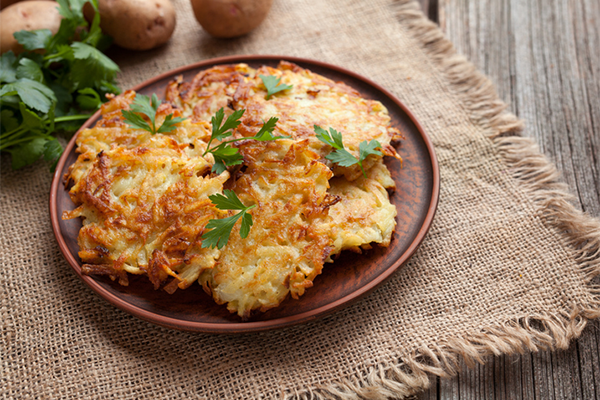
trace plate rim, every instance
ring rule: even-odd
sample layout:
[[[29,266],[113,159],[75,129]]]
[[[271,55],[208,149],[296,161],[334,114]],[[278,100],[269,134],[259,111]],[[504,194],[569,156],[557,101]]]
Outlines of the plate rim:
[[[71,138],[56,166],[51,185],[49,203],[52,230],[63,256],[79,278],[98,295],[117,308],[145,321],[164,327],[180,330],[196,332],[223,334],[256,332],[281,328],[307,322],[327,315],[362,298],[383,283],[412,257],[423,241],[432,224],[439,203],[440,181],[439,166],[433,143],[418,120],[405,104],[389,91],[372,80],[340,66],[308,58],[283,55],[270,55],[238,55],[213,58],[186,65],[167,71],[134,86],[131,90],[137,91],[164,79],[190,70],[206,68],[217,65],[265,60],[274,61],[288,61],[293,63],[313,65],[348,75],[378,90],[400,107],[416,127],[428,151],[432,169],[432,191],[428,209],[422,225],[409,246],[386,270],[364,286],[337,300],[312,310],[286,317],[281,317],[271,320],[243,322],[214,323],[183,320],[157,314],[134,305],[109,291],[91,277],[82,274],[81,267],[68,248],[62,234],[59,223],[57,196],[59,187],[63,187],[61,175],[68,157],[75,146],[75,140],[80,131],[89,127],[101,114],[100,110],[94,113]]]

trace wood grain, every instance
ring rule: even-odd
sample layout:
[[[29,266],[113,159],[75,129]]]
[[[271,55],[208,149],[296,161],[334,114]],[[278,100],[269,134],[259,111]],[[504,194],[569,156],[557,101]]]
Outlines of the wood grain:
[[[424,12],[439,25],[461,54],[466,56],[495,83],[500,97],[509,104],[510,110],[526,122],[525,134],[535,138],[543,152],[554,162],[577,199],[577,205],[592,216],[600,217],[600,1],[594,0],[421,0]],[[463,365],[457,378],[434,382],[430,390],[421,395],[419,399],[600,399],[600,323],[590,323],[579,339],[571,343],[569,350],[487,358],[486,363],[471,370]]]

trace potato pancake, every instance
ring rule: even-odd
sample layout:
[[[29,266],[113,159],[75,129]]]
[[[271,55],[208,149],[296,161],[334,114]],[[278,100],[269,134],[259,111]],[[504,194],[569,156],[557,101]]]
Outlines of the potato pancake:
[[[330,220],[326,211],[340,199],[327,193],[328,183],[333,174],[330,169],[318,160],[319,156],[308,148],[308,141],[280,140],[276,142],[258,142],[242,145],[241,149],[247,169],[235,182],[232,188],[244,204],[257,204],[256,208],[251,211],[255,222],[248,237],[242,239],[237,231],[233,232],[222,252],[215,267],[202,275],[201,282],[219,304],[226,303],[230,311],[236,312],[242,317],[248,317],[253,309],[265,310],[277,306],[289,293],[296,299],[304,293],[305,289],[312,286],[312,280],[320,273],[324,263],[333,249],[333,239],[326,223]]]
[[[208,120],[212,114],[222,107],[232,110],[243,109],[247,110],[237,133],[243,136],[253,136],[264,122],[273,116],[279,118],[276,130],[279,135],[288,135],[297,140],[308,139],[312,150],[324,157],[331,151],[331,147],[318,140],[315,135],[314,125],[327,129],[331,127],[342,133],[345,147],[357,157],[360,142],[376,140],[380,143],[383,155],[399,158],[390,141],[400,138],[400,132],[391,126],[388,111],[380,102],[363,98],[357,91],[341,82],[336,82],[287,62],[281,62],[277,68],[264,66],[256,70],[245,64],[214,67],[197,75],[190,84],[180,80],[172,81],[167,90],[167,100],[183,108],[183,115],[191,117],[195,120]],[[291,89],[280,92],[268,98],[261,76],[277,76],[282,84],[291,85]],[[343,175],[351,181],[363,174],[357,165],[343,167],[326,162],[337,176]],[[368,169],[383,157],[371,155],[363,163],[364,168]]]
[[[150,103],[152,115],[140,111],[133,90],[114,97],[102,107],[102,117],[93,128],[81,131],[76,139],[78,158],[64,178],[73,184],[69,193],[77,208],[63,213],[63,219],[81,217],[84,222],[78,237],[83,273],[108,276],[123,285],[128,285],[128,273],[146,275],[155,289],[162,288],[170,293],[199,282],[218,304],[222,304],[245,320],[256,310],[264,311],[277,306],[288,296],[298,300],[332,257],[345,250],[359,252],[369,249],[373,243],[385,247],[390,244],[395,226],[396,209],[388,195],[395,185],[383,160],[384,155],[400,158],[390,143],[401,135],[392,125],[386,109],[381,103],[363,98],[352,88],[286,62],[281,62],[278,68],[264,67],[254,69],[244,64],[219,66],[200,72],[190,83],[178,78],[168,85],[165,104]],[[362,160],[363,172],[357,162],[343,167],[326,158],[334,149],[316,137],[314,125],[339,131],[350,157],[358,157],[361,142],[376,140],[381,154],[374,152]],[[261,76],[270,76],[291,87],[271,95]],[[223,243],[209,241],[207,234],[218,232],[218,222],[231,224]],[[219,195],[236,195],[239,204],[231,209],[219,203]],[[266,137],[254,136],[265,131],[265,121],[276,116]],[[171,130],[159,130],[160,126],[177,117],[188,117],[174,122]],[[231,160],[219,165],[219,157],[233,156]],[[140,121],[137,126],[128,114]]]
[[[70,192],[71,200],[80,207],[64,214],[63,218],[83,217],[83,226],[78,235],[79,255],[83,263],[82,271],[87,274],[101,274],[116,278],[124,285],[128,284],[127,273],[146,274],[157,289],[171,276],[174,280],[166,286],[170,292],[178,287],[186,288],[196,280],[203,269],[212,268],[220,252],[215,249],[202,249],[200,236],[209,220],[222,217],[225,213],[214,206],[207,196],[222,192],[224,182],[230,177],[228,172],[213,177],[207,176],[212,165],[200,155],[206,144],[201,140],[204,134],[198,134],[203,128],[186,121],[171,134],[152,134],[142,130],[129,129],[118,115],[111,115],[109,110],[93,129],[83,130],[77,139],[78,151],[82,153],[71,167],[68,179],[75,183]],[[117,98],[106,106],[107,111],[122,102],[123,98]],[[160,113],[162,117],[172,110],[167,105]],[[127,93],[124,99],[133,100],[131,93]],[[195,132],[190,142],[190,131]]]
[[[330,182],[330,194],[339,197],[341,201],[331,207],[329,213],[331,220],[331,230],[335,232],[334,255],[343,250],[351,250],[359,253],[363,250],[371,249],[370,243],[376,243],[381,246],[385,247],[389,246],[396,223],[395,218],[397,214],[396,207],[390,203],[388,192],[396,187],[385,164],[380,159],[367,173],[367,178],[362,176],[354,181],[350,182],[343,178],[335,177]]]

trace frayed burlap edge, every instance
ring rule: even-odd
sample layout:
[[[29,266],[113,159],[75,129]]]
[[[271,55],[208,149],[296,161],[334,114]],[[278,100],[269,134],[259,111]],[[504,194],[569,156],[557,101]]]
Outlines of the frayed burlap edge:
[[[515,179],[515,184],[527,191],[542,221],[557,234],[573,254],[585,275],[591,296],[590,303],[573,305],[570,313],[532,316],[477,332],[466,333],[443,344],[425,345],[391,365],[373,365],[340,382],[286,394],[285,399],[376,399],[403,398],[429,388],[431,375],[446,377],[456,375],[462,359],[470,368],[477,362],[482,363],[485,356],[519,353],[549,349],[566,349],[571,340],[579,336],[589,320],[600,317],[600,287],[591,281],[600,274],[600,221],[584,214],[572,205],[572,199],[555,166],[542,154],[533,140],[522,136],[522,122],[506,110],[506,104],[499,98],[491,81],[463,56],[459,55],[437,26],[425,17],[416,1],[399,0],[393,4],[397,17],[420,43],[446,82],[449,89],[462,103],[471,120],[482,128],[497,147],[498,155]]]

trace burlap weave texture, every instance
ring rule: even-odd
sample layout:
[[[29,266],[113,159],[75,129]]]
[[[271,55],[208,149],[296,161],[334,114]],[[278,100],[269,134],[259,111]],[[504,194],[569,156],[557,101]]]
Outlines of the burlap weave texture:
[[[579,334],[588,319],[600,316],[598,289],[590,282],[599,269],[600,224],[571,208],[563,186],[556,182],[556,172],[530,141],[519,136],[520,123],[504,111],[489,82],[453,51],[440,32],[419,13],[417,4],[386,0],[356,1],[276,1],[267,20],[253,34],[234,40],[213,40],[196,24],[187,0],[174,0],[179,17],[175,34],[168,46],[146,53],[120,51],[113,54],[121,68],[120,83],[125,89],[170,69],[213,57],[240,54],[277,54],[306,57],[340,65],[372,79],[399,97],[413,112],[433,140],[440,165],[442,183],[439,209],[428,237],[412,260],[376,291],[350,307],[312,323],[276,331],[238,336],[216,336],[173,331],[148,324],[110,306],[79,281],[61,256],[52,233],[47,207],[51,176],[42,163],[17,172],[10,171],[8,156],[2,158],[0,249],[3,273],[0,277],[0,394],[2,398],[128,399],[187,398],[314,398],[403,397],[428,386],[428,374],[453,374],[457,356],[472,362],[487,354],[562,347]]]

